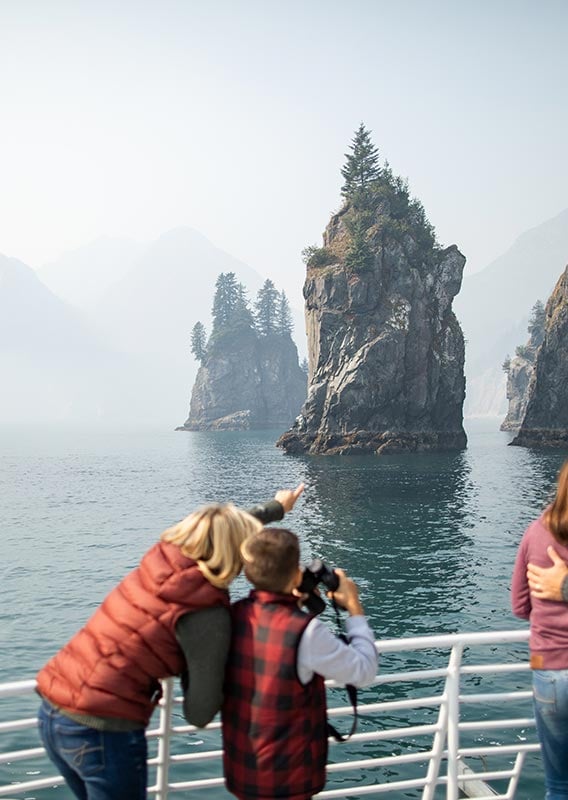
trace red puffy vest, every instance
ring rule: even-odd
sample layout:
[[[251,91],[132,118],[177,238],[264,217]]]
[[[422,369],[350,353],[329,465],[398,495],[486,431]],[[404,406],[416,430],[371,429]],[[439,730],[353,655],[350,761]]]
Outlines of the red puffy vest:
[[[110,593],[86,624],[38,673],[37,682],[40,694],[55,705],[69,712],[131,720],[147,725],[157,700],[160,679],[180,674],[186,665],[175,635],[175,626],[181,615],[208,607],[229,604],[228,592],[213,586],[202,574],[194,561],[185,557],[177,545],[158,541],[143,557],[139,566],[126,576]]]
[[[239,798],[285,798],[289,800],[303,800],[320,791],[324,787],[327,752],[326,701],[323,677],[316,675],[306,687],[299,682],[296,670],[296,659],[300,638],[312,617],[298,610],[296,597],[255,590],[247,599],[237,602],[232,609],[232,643],[227,667],[224,704],[222,709],[225,777],[227,788]]]

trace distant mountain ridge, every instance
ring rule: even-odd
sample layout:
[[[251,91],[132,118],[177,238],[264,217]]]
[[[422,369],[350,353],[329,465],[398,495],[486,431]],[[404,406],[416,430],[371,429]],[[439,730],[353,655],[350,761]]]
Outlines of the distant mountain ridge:
[[[466,338],[466,399],[464,409],[466,416],[505,416],[507,409],[506,392],[506,377],[501,368],[506,356],[514,353],[516,346],[526,341],[527,324],[532,307],[537,300],[546,301],[568,259],[568,208],[561,213],[521,235],[506,252],[480,272],[465,277],[460,294],[455,298],[454,308]]]
[[[0,255],[0,372],[2,376],[2,391],[0,395],[0,421],[23,421],[32,422],[70,418],[78,409],[97,417],[99,404],[87,378],[103,363],[111,361],[111,354],[98,339],[95,333],[78,312],[52,293],[39,279],[34,271],[21,261]]]
[[[100,237],[92,242],[62,254],[58,259],[42,267],[38,272],[39,278],[51,291],[62,299],[82,310],[89,310],[111,285],[126,275],[137,258],[144,252],[146,245],[126,239],[114,237]]]
[[[33,349],[39,354],[47,354],[60,360],[74,354],[92,354],[102,347],[94,332],[79,313],[52,292],[42,283],[33,269],[17,259],[0,255],[0,352],[26,353]]]
[[[255,293],[264,279],[250,267],[212,244],[205,236],[190,228],[183,227],[170,230],[148,245],[134,261],[126,274],[107,289],[94,306],[92,319],[108,339],[128,352],[147,353],[168,353],[177,360],[182,359],[186,365],[189,359],[189,332],[198,319],[208,323],[215,280],[221,272],[232,272]]]

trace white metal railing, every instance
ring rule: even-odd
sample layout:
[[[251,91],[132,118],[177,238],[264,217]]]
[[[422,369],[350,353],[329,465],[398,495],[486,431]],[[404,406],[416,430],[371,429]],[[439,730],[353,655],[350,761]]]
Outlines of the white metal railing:
[[[456,800],[461,793],[479,798],[513,800],[527,755],[538,751],[531,700],[532,696],[526,650],[511,655],[511,645],[526,643],[529,630],[480,633],[464,633],[378,641],[376,645],[381,657],[380,671],[372,688],[364,691],[359,705],[360,727],[347,744],[331,743],[327,788],[317,797],[321,798],[406,793],[428,800],[438,797]],[[182,698],[175,697],[172,679],[163,682],[164,694],[154,722],[147,734],[152,750],[148,763],[152,773],[149,794],[160,800],[178,792],[216,790],[216,796],[224,795],[221,762],[220,722],[214,722],[202,732],[186,724],[176,724]],[[4,700],[34,694],[34,680],[0,683],[0,798],[14,798],[63,783],[61,776],[55,776],[37,737],[35,716],[4,721]],[[351,716],[351,705],[338,705],[333,683],[328,683],[331,690],[329,717]],[[34,772],[48,776],[29,779],[29,763],[42,758],[42,769]],[[14,749],[4,743],[10,739],[26,737],[26,748]],[[482,771],[470,768],[475,759],[484,759]],[[199,772],[199,777],[183,775],[187,767]],[[519,679],[526,686],[510,689],[511,681]],[[3,771],[10,767],[10,781],[2,783]],[[506,662],[498,647],[506,646]],[[485,691],[465,691],[472,685]],[[18,773],[15,764],[28,765]],[[501,784],[498,791],[489,782]],[[394,658],[396,670],[388,662]],[[512,706],[514,716],[506,714]]]

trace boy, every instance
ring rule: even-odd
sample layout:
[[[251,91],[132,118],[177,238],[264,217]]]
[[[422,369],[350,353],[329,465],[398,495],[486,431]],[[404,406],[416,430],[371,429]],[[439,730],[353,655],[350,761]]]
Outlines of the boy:
[[[373,635],[366,621],[356,585],[340,570],[336,570],[340,586],[334,594],[327,592],[351,615],[347,621],[348,645],[340,640],[317,618],[303,612],[299,607],[299,587],[303,575],[299,562],[299,544],[296,535],[285,529],[265,528],[246,540],[242,547],[245,574],[255,588],[248,597],[232,606],[232,640],[226,673],[225,698],[222,709],[225,778],[228,789],[241,800],[268,800],[272,798],[306,800],[324,788],[327,753],[325,678],[360,686],[371,684],[377,672],[377,657]]]

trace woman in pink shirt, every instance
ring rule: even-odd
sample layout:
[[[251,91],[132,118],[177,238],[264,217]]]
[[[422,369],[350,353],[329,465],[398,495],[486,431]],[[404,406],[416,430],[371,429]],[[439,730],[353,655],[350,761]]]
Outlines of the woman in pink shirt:
[[[568,603],[541,599],[531,593],[527,577],[527,567],[529,562],[540,567],[550,567],[552,562],[546,548],[553,545],[561,558],[568,562],[568,460],[559,473],[556,497],[540,518],[530,524],[521,541],[514,568],[511,591],[512,612],[517,616],[530,621],[530,661],[533,672],[533,682],[535,714],[545,773],[546,800],[568,800]]]

